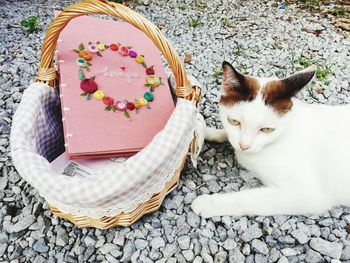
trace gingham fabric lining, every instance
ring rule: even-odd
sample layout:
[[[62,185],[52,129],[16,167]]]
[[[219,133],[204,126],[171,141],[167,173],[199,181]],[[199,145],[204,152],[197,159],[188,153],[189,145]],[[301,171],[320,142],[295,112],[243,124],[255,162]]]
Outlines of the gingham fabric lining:
[[[13,161],[20,175],[38,191],[48,202],[64,212],[95,217],[112,216],[124,211],[131,211],[139,204],[146,201],[155,193],[161,191],[174,172],[180,165],[183,158],[188,150],[189,144],[192,138],[196,119],[196,108],[192,102],[178,98],[176,108],[163,130],[155,136],[151,143],[140,152],[126,161],[122,165],[118,164],[101,169],[88,178],[76,177],[71,177],[56,173],[51,169],[50,161],[63,152],[63,144],[62,123],[60,113],[59,94],[46,84],[34,83],[29,86],[24,93],[20,104],[13,118],[13,122],[10,141]]]

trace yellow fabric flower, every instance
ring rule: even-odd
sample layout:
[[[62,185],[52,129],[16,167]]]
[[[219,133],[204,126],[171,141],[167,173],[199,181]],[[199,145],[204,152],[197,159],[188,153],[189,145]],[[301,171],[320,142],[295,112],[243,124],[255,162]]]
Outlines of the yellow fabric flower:
[[[84,59],[88,61],[90,61],[92,58],[92,56],[90,52],[86,50],[83,50],[79,51],[79,56]]]
[[[138,102],[134,102],[135,107],[136,109],[140,109],[142,106],[141,102],[137,101]]]
[[[99,90],[95,91],[97,92],[93,92],[95,93],[93,94],[96,99],[101,100],[104,98],[104,94],[103,91]]]
[[[144,63],[144,57],[140,55],[137,55],[135,59],[137,63],[142,64]]]
[[[146,77],[146,83],[151,86],[154,87],[155,87],[159,86],[161,82],[159,77],[158,77],[154,75],[150,75]]]
[[[146,106],[148,103],[148,101],[146,99],[142,98],[138,101],[140,102],[142,106]]]
[[[102,43],[101,43],[97,45],[98,49],[101,51],[105,50],[106,49],[104,44]]]

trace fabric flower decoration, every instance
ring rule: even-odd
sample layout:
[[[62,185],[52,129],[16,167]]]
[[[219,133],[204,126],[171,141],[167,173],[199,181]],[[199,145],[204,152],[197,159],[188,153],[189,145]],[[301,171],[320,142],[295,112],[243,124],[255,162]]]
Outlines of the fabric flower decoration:
[[[90,52],[86,50],[83,50],[79,51],[79,56],[84,59],[88,61],[90,61],[92,58],[92,56]]]
[[[136,109],[140,109],[142,106],[142,105],[139,101],[135,101],[134,104],[134,105]]]
[[[142,98],[138,101],[140,102],[142,106],[146,106],[148,103],[148,101],[146,99]]]
[[[100,42],[97,46],[98,50],[100,51],[104,51],[106,48],[105,44],[101,43]]]
[[[98,91],[94,92],[94,94],[93,94],[96,99],[101,100],[104,98],[104,92],[100,90],[96,90]]]
[[[78,58],[76,61],[76,65],[82,67],[86,67],[87,65],[87,61],[86,60],[82,58]]]
[[[153,101],[154,97],[153,93],[151,92],[147,92],[145,93],[143,98],[149,102]]]
[[[124,56],[128,56],[129,54],[129,49],[125,46],[121,46],[119,49],[119,53]]]
[[[129,52],[129,56],[132,58],[136,58],[137,57],[137,53],[135,51],[131,50]]]
[[[119,47],[118,45],[113,43],[114,44],[110,44],[110,46],[109,46],[111,50],[116,51],[118,51]]]
[[[107,96],[103,98],[103,103],[108,106],[110,106],[114,104],[114,99],[110,97]]]
[[[122,101],[117,101],[116,104],[116,109],[119,111],[125,111],[127,108],[126,103],[125,103]]]
[[[92,44],[88,46],[88,50],[93,53],[97,53],[99,50],[95,44]]]
[[[149,75],[154,75],[155,74],[154,67],[153,65],[147,68],[146,69],[146,74]]]
[[[94,80],[90,79],[84,79],[83,81],[82,79],[80,86],[83,91],[87,93],[91,94],[98,90],[98,86],[96,82]]]
[[[135,107],[134,103],[130,102],[129,101],[126,105],[126,108],[131,111],[135,109]]]
[[[158,87],[159,86],[161,82],[160,78],[154,75],[150,75],[146,77],[146,86],[154,87]]]
[[[144,63],[144,57],[141,55],[137,55],[135,59],[137,63],[142,64]]]

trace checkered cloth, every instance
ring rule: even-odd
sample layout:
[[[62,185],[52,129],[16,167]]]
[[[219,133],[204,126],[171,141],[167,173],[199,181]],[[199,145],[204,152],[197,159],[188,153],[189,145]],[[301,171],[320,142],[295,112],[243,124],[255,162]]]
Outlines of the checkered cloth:
[[[63,142],[62,125],[58,92],[47,85],[40,83],[34,83],[29,86],[24,93],[20,104],[14,116],[10,140],[11,144],[11,151],[14,164],[20,175],[29,183],[38,190],[40,194],[51,204],[66,213],[72,213],[76,215],[85,215],[93,217],[112,216],[125,211],[130,211],[135,208],[141,203],[147,201],[153,194],[162,190],[168,180],[172,177],[175,170],[179,168],[183,158],[186,154],[193,136],[196,116],[196,108],[192,102],[178,98],[176,108],[163,130],[156,135],[150,144],[140,152],[123,163],[110,166],[100,169],[90,177],[71,177],[55,173],[49,163],[64,151]]]

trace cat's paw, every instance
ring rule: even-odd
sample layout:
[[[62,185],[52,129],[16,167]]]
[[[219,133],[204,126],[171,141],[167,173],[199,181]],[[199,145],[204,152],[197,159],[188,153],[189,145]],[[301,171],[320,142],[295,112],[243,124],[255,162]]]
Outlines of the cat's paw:
[[[215,212],[215,208],[214,199],[213,195],[210,195],[207,194],[199,196],[192,202],[191,206],[192,210],[198,215],[203,216],[201,217],[207,218],[211,217],[216,216]]]

